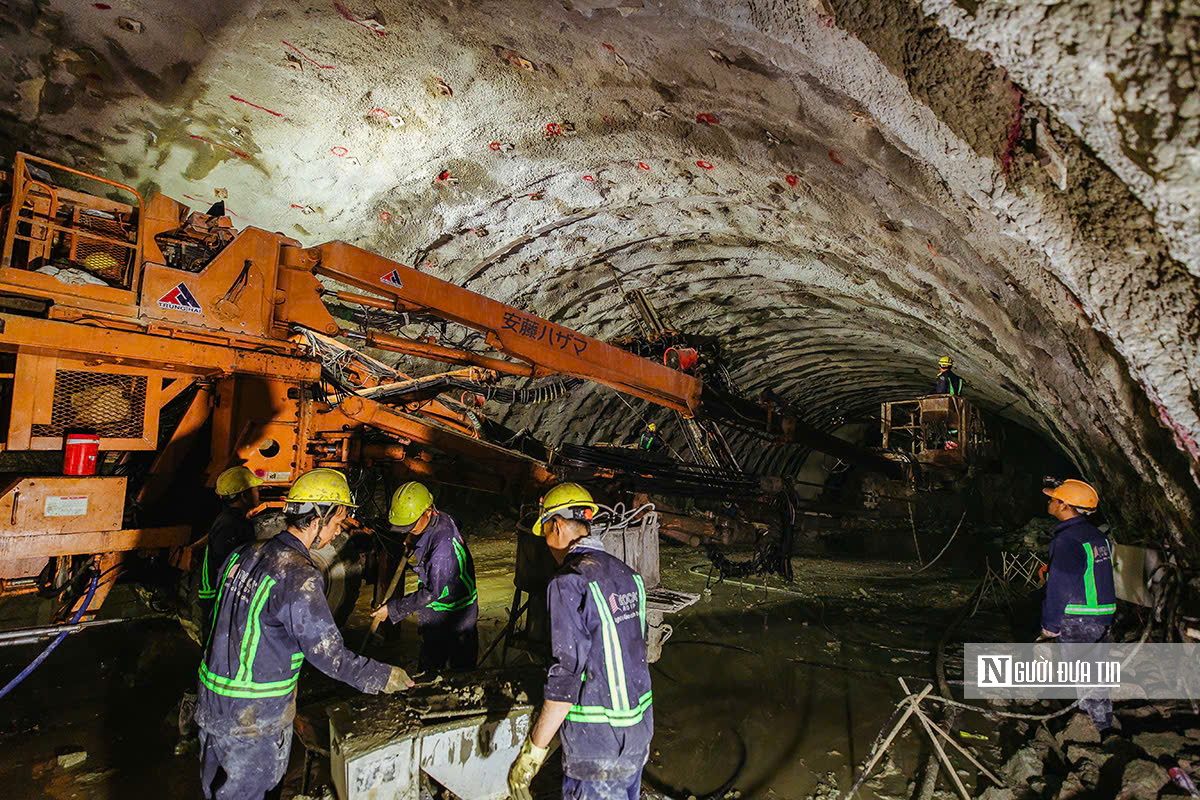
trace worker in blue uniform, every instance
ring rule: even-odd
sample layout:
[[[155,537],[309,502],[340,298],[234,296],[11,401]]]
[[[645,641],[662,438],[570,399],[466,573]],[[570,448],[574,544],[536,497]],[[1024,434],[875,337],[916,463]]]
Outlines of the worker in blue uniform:
[[[431,493],[423,484],[413,481],[404,484],[394,492],[389,512],[389,519],[393,532],[415,538],[416,571],[418,582],[416,591],[390,600],[372,613],[376,620],[397,623],[416,612],[422,642],[419,657],[420,672],[441,670],[447,667],[454,670],[469,670],[475,667],[478,654],[477,618],[478,608],[473,560],[464,537],[451,517],[435,507]]]
[[[1095,643],[1107,641],[1116,608],[1111,541],[1086,517],[1098,508],[1098,492],[1084,481],[1070,479],[1042,489],[1049,499],[1048,512],[1058,520],[1050,546],[1049,567],[1041,618],[1042,638],[1068,643]],[[1084,693],[1079,706],[1087,712],[1103,738],[1113,727],[1112,704],[1107,692],[1092,690]]]
[[[414,685],[403,670],[347,651],[324,596],[323,578],[308,553],[336,537],[354,506],[345,476],[332,469],[314,469],[298,477],[288,493],[284,511],[286,529],[272,539],[237,547],[223,565],[213,623],[199,670],[199,696],[195,720],[200,728],[202,792],[205,798],[227,800],[260,799],[281,781],[288,761],[300,668],[306,659],[326,674],[367,693],[395,692]]]
[[[215,490],[222,503],[222,509],[209,528],[199,577],[198,596],[199,613],[195,621],[203,638],[209,630],[212,610],[216,600],[220,570],[226,559],[236,547],[254,540],[255,536],[254,524],[247,515],[259,504],[258,488],[264,482],[245,466],[236,466],[221,472],[216,481]]]
[[[932,394],[949,394],[955,396],[961,396],[963,392],[963,379],[952,371],[952,361],[950,357],[944,355],[939,361],[939,372],[936,378]]]
[[[639,797],[642,771],[648,758],[653,729],[651,682],[646,657],[646,593],[641,577],[589,535],[591,521],[598,508],[588,491],[573,482],[554,486],[545,496],[533,532],[544,537],[559,566],[547,589],[551,631],[552,662],[549,668],[541,712],[509,772],[509,789],[514,800],[530,800],[529,786],[548,755],[551,739],[561,730],[564,800],[635,800]]]

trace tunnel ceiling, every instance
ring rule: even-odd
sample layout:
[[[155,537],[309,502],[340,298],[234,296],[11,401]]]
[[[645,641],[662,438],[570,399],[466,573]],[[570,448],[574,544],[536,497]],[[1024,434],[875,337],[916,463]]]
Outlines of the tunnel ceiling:
[[[633,332],[633,316],[621,293],[639,287],[683,331],[720,337],[737,379],[750,394],[776,388],[820,424],[928,389],[936,357],[950,352],[979,403],[1056,441],[1132,520],[1147,512],[1178,536],[1197,521],[1200,423],[1200,241],[1196,11],[1179,4],[849,0],[458,2],[25,2],[5,2],[0,124],[9,144],[203,207],[224,198],[236,224],[278,230],[307,244],[341,238],[601,338]],[[610,440],[634,424],[634,416],[606,389],[540,411],[539,431],[551,439]]]

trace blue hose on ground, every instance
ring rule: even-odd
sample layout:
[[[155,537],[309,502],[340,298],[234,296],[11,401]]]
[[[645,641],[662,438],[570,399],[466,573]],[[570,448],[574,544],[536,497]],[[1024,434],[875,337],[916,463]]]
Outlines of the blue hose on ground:
[[[0,690],[0,699],[2,699],[36,669],[57,647],[69,633],[65,631],[60,634],[19,674]],[[74,624],[78,622],[86,611],[93,597],[98,584],[97,576],[93,575],[91,579],[87,593],[80,607],[71,619],[69,624]]]

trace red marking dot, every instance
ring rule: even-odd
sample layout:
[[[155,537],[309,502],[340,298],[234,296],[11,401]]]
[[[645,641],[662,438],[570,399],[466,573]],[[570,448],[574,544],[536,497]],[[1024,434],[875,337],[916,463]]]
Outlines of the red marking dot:
[[[501,145],[498,141],[494,141],[489,144],[489,148],[493,151],[499,152],[501,149]]]
[[[594,182],[595,178],[591,175],[585,175],[581,178],[585,181],[592,182]]]
[[[93,7],[99,10],[109,10],[112,8],[110,4],[102,3],[96,2],[98,3],[93,3]]]
[[[256,477],[263,478],[267,472],[263,469],[259,468],[259,469],[254,470]]]
[[[836,164],[840,165],[844,165],[844,162],[839,151],[833,150],[828,150],[828,158]]]
[[[720,118],[718,115],[710,113],[702,113],[697,115],[696,120],[697,124],[707,124],[714,125],[720,123]]]
[[[390,221],[391,217],[390,212],[384,211],[379,213],[379,220],[385,222]]]
[[[546,126],[546,135],[551,136],[557,135],[561,135],[562,131],[561,126],[557,123],[548,123]]]
[[[785,176],[785,181],[791,186],[795,187],[798,183],[798,177],[793,174],[789,174]]]
[[[705,160],[697,160],[696,165],[706,170],[710,170],[714,168],[714,166],[712,163]]]
[[[607,43],[601,43],[603,47],[611,52],[615,52],[615,48],[611,45]]]
[[[436,180],[440,182],[444,182],[452,177],[448,170],[444,170],[437,176]]]
[[[293,203],[291,205],[290,203],[290,208],[304,210],[305,206]]]
[[[640,161],[636,163],[638,168],[646,171],[650,171],[650,166],[643,162]]]
[[[339,158],[344,157],[348,154],[348,149],[342,146],[339,146],[331,148],[330,152]]]

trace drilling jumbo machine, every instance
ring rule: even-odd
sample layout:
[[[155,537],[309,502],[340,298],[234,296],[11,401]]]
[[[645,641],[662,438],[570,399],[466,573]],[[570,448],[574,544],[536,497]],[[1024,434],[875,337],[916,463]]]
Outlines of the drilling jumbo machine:
[[[532,502],[553,480],[542,449],[514,450],[489,442],[489,421],[477,411],[482,396],[515,403],[552,399],[587,379],[691,416],[700,402],[701,380],[340,241],[307,248],[286,236],[250,227],[236,231],[221,202],[202,214],[158,193],[146,201],[131,187],[26,154],[16,154],[7,185],[0,280],[0,596],[34,592],[61,599],[56,621],[95,614],[131,551],[166,559],[186,570],[197,526],[196,493],[177,477],[210,439],[202,469],[209,486],[223,469],[241,463],[278,490],[309,468],[382,469],[397,479],[421,478]],[[357,350],[351,343],[454,365],[450,372],[413,379]],[[499,386],[498,376],[549,379],[520,390]],[[419,320],[442,335],[418,338],[395,335]],[[467,337],[448,338],[449,323],[469,329]],[[359,324],[344,328],[332,311]],[[486,344],[494,353],[465,349]]]

